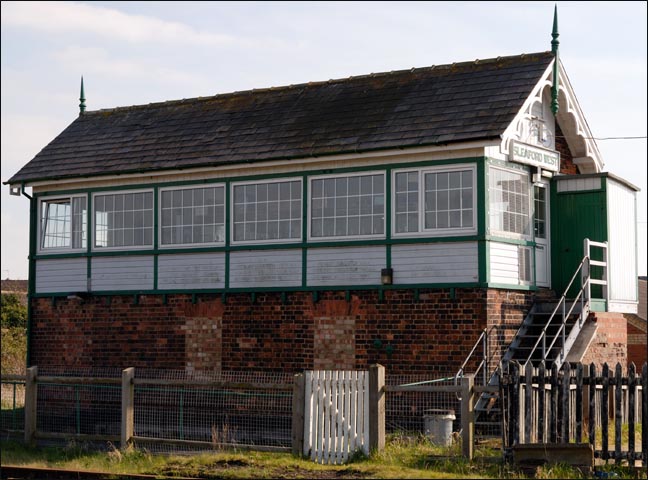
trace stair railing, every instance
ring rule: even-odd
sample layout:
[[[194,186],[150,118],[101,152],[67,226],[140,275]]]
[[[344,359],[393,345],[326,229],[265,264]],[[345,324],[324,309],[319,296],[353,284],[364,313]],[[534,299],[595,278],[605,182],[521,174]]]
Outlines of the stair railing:
[[[495,326],[483,329],[483,330],[464,361],[458,370],[455,376],[455,383],[458,383],[459,379],[464,376],[466,366],[470,361],[480,345],[482,346],[482,358],[474,373],[476,379],[481,371],[482,375],[482,380],[484,387],[488,384],[490,377],[490,369],[491,357],[489,341],[489,335]]]
[[[559,361],[559,366],[563,363],[565,356],[566,334],[566,324],[567,320],[571,315],[578,301],[580,301],[581,309],[578,320],[579,328],[582,328],[589,306],[591,298],[591,284],[598,284],[603,286],[605,292],[604,296],[607,300],[607,242],[594,242],[584,238],[584,250],[585,254],[560,298],[560,299],[543,328],[539,337],[530,352],[524,364],[525,367],[530,361],[541,342],[542,354],[542,361],[546,360],[548,354],[553,348],[558,338],[562,338],[562,344]],[[559,328],[549,346],[546,345],[547,334],[547,330],[559,309],[561,309],[562,322]],[[567,294],[579,273],[581,278],[581,287],[568,312],[566,312],[566,302]],[[604,261],[599,261],[591,260],[590,255],[590,250],[592,246],[604,249]],[[591,279],[591,265],[604,267],[604,279],[600,280]]]

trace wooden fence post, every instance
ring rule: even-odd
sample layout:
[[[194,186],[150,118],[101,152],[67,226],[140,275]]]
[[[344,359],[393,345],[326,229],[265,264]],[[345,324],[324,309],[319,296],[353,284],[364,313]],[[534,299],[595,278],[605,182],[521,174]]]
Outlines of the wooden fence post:
[[[134,434],[134,383],[135,369],[132,367],[122,371],[122,383],[121,416],[121,448],[125,450]]]
[[[461,381],[461,413],[462,435],[462,454],[466,459],[473,460],[474,432],[474,374],[468,374],[463,377]]]
[[[385,445],[385,369],[383,365],[376,364],[370,366],[369,371],[369,451],[381,451]]]
[[[28,367],[26,372],[24,418],[25,422],[24,431],[24,438],[25,444],[29,446],[34,444],[37,425],[37,380],[38,366]]]
[[[304,415],[305,399],[304,392],[305,384],[304,373],[295,374],[294,378],[292,402],[292,454],[301,456],[303,454],[304,436],[304,424],[305,420]]]

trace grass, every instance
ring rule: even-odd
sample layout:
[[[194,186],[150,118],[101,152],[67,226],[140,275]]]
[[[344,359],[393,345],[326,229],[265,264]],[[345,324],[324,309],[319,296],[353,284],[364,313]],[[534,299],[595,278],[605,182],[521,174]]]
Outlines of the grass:
[[[72,442],[62,448],[45,447],[37,448],[27,448],[18,443],[2,442],[2,464],[111,472],[118,475],[140,473],[157,475],[231,479],[244,478],[315,478],[319,479],[338,478],[477,478],[587,478],[580,471],[565,465],[554,465],[538,467],[534,472],[523,472],[501,463],[500,451],[488,445],[477,448],[475,461],[470,462],[461,458],[459,444],[448,447],[437,447],[432,445],[423,437],[414,438],[401,435],[390,436],[384,450],[369,457],[357,453],[346,465],[319,465],[307,459],[299,458],[287,453],[272,453],[242,450],[225,450],[188,456],[172,455],[154,455],[144,450],[129,449],[121,451],[109,444],[107,451],[99,452],[90,450],[87,445]],[[607,465],[606,469],[617,472],[619,478],[628,478],[630,470]]]

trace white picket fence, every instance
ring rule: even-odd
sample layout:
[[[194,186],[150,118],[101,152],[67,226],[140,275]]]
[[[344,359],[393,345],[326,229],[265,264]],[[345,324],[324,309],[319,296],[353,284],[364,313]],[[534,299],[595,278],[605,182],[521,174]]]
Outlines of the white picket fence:
[[[304,434],[303,453],[318,463],[327,464],[340,464],[346,462],[351,454],[361,449],[365,454],[369,455],[369,371],[305,371],[305,382]]]

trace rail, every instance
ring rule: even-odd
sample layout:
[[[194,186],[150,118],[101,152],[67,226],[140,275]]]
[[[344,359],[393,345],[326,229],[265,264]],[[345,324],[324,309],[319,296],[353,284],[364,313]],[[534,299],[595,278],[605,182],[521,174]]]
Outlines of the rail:
[[[584,321],[588,315],[591,298],[591,284],[596,284],[604,286],[605,292],[604,296],[607,300],[607,242],[594,242],[588,239],[584,239],[584,256],[577,268],[546,323],[523,365],[528,365],[540,344],[542,344],[542,358],[544,362],[559,338],[563,339],[559,357],[555,360],[559,367],[564,361],[567,342],[566,333],[566,321],[572,314],[576,305],[580,301],[581,309],[578,320],[578,332],[582,328]],[[547,348],[547,331],[560,308],[562,317],[560,327]],[[580,272],[581,288],[574,299],[568,312],[566,312],[567,295]],[[599,280],[591,278],[591,265],[605,268],[604,279]],[[604,261],[591,260],[591,246],[604,249]]]

